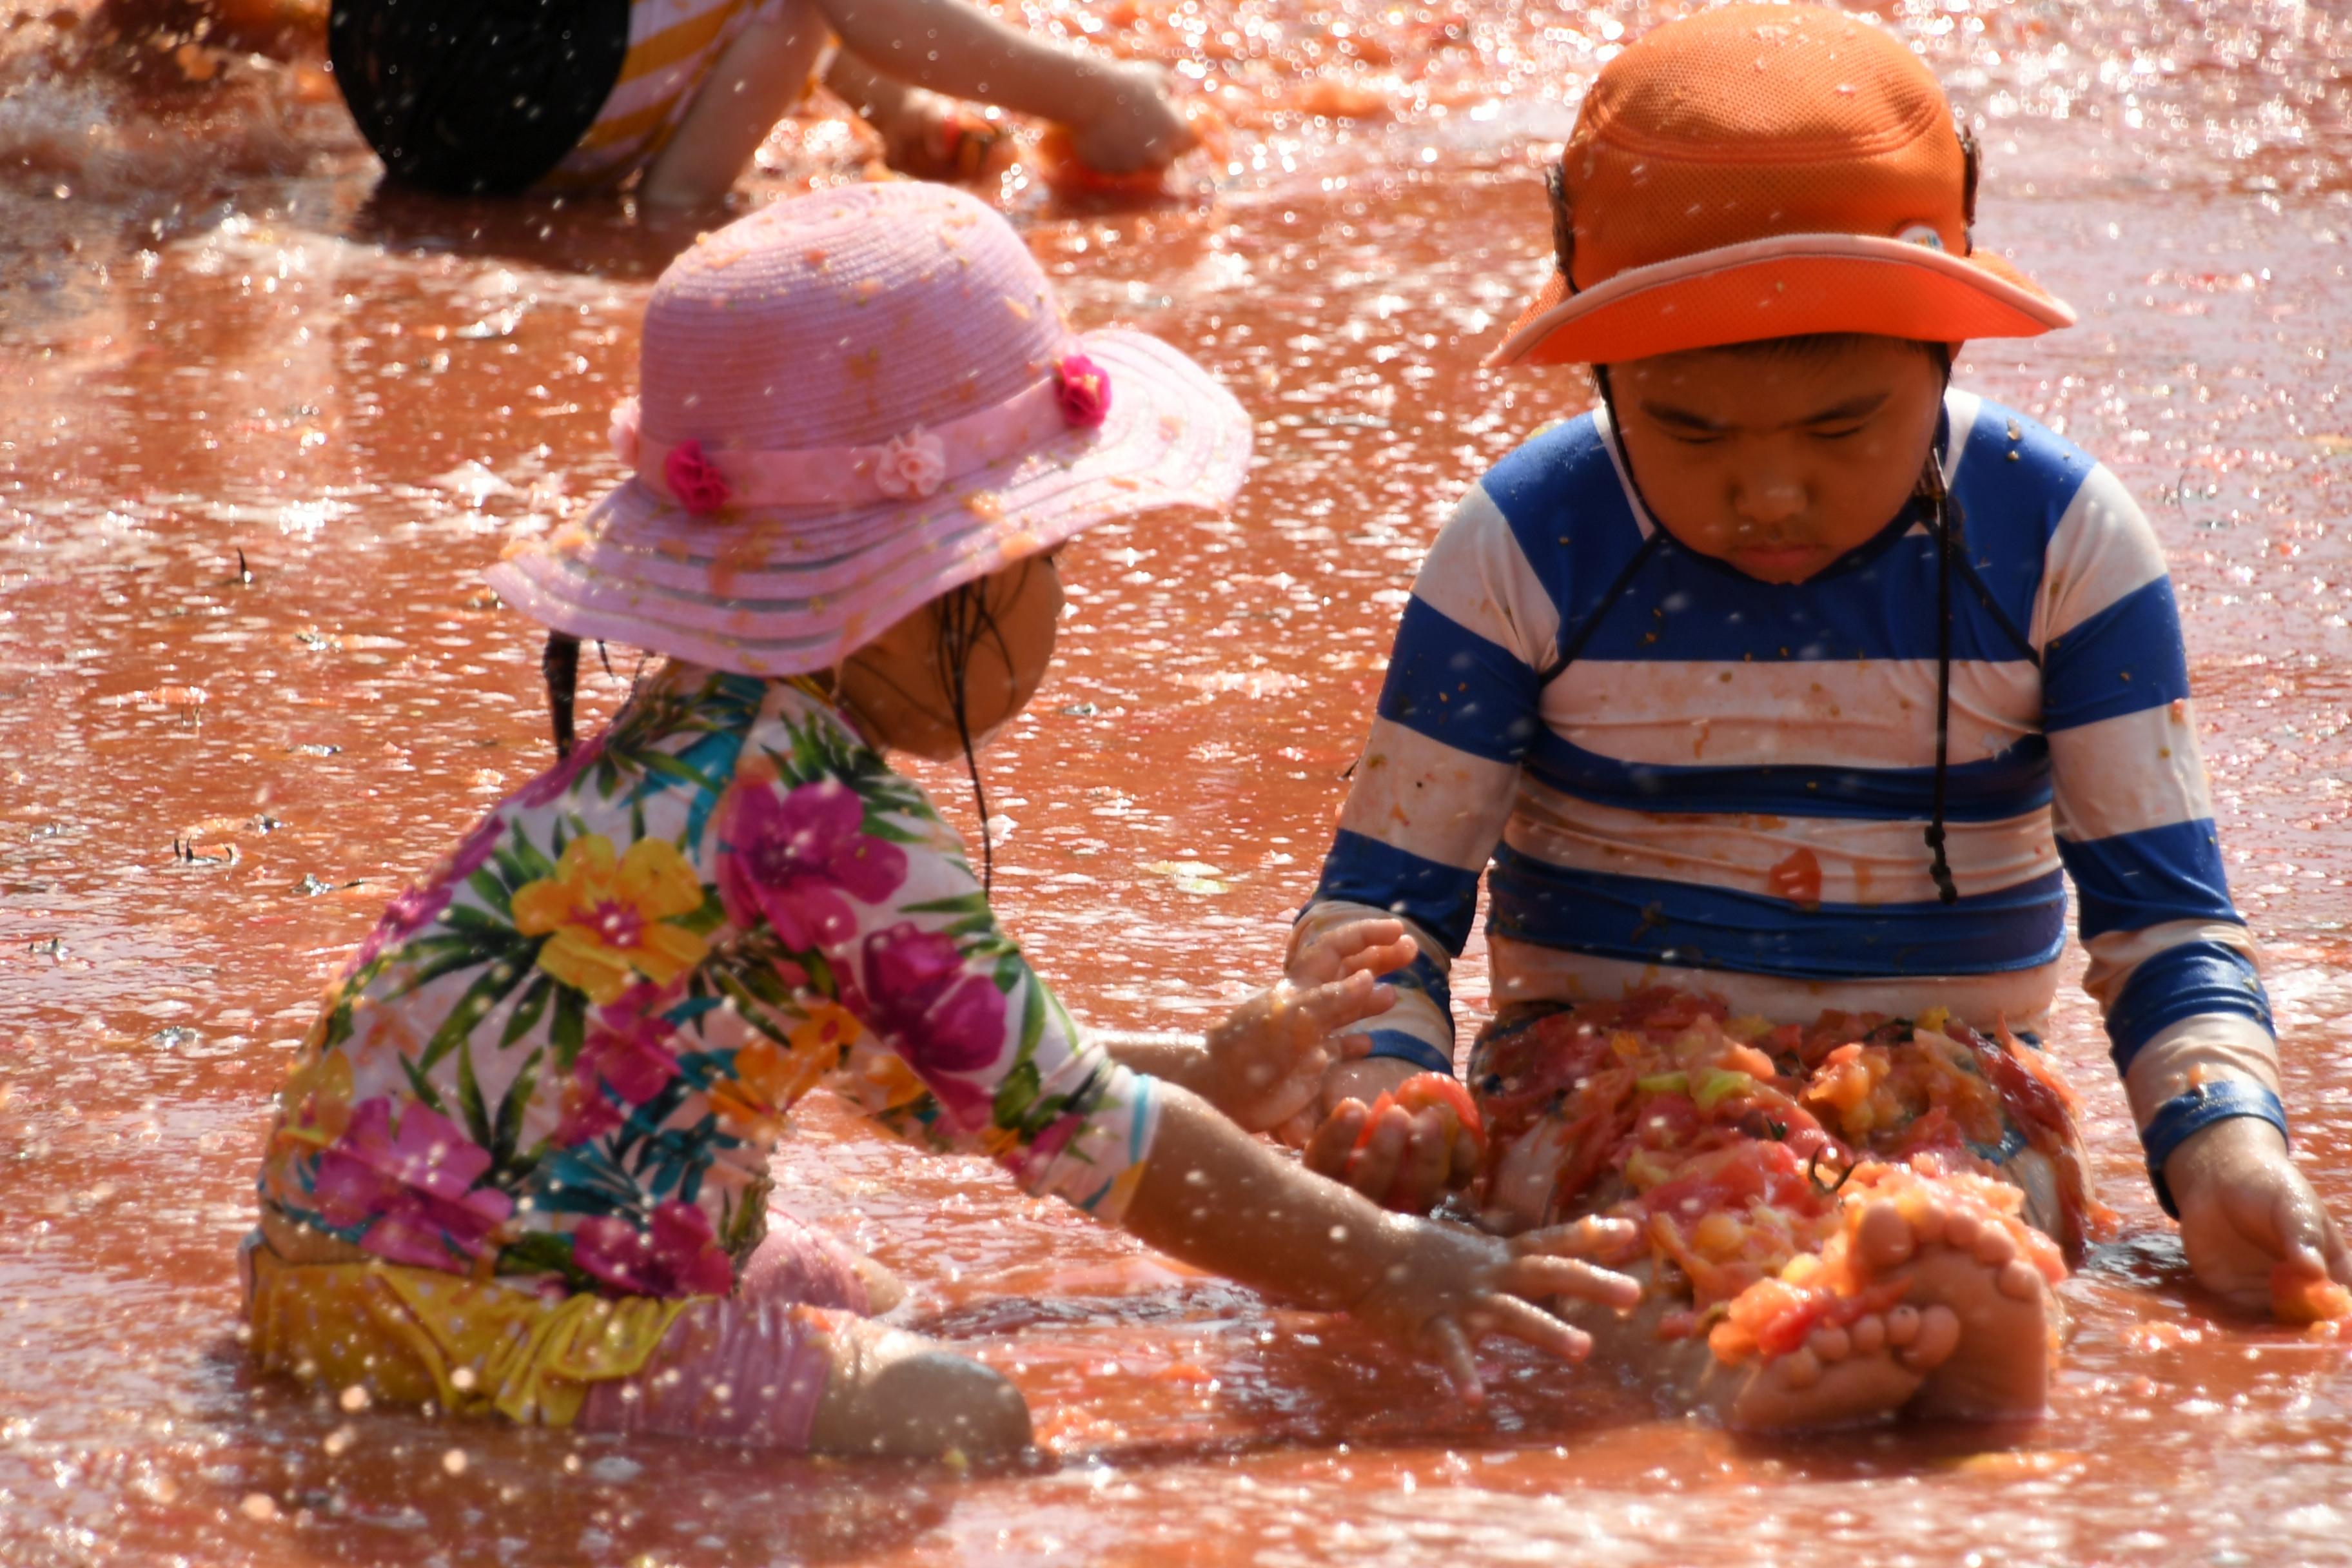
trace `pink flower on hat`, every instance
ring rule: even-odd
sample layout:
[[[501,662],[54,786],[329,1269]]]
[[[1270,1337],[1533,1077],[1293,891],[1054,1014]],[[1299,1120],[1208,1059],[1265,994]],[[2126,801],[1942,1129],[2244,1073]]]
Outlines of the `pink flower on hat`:
[[[639,456],[641,418],[639,399],[631,395],[614,405],[608,428],[608,440],[614,454],[623,463],[633,469],[636,467]]]
[[[939,437],[919,429],[898,436],[885,445],[876,463],[873,480],[884,494],[898,500],[927,498],[936,491],[946,475],[946,455],[943,442]]]
[[[1105,423],[1112,402],[1108,375],[1083,353],[1066,355],[1056,362],[1057,398],[1065,419],[1073,428],[1097,429]]]
[[[672,448],[664,461],[664,478],[668,488],[688,512],[706,516],[726,505],[733,491],[714,461],[704,453],[699,442],[691,439]]]

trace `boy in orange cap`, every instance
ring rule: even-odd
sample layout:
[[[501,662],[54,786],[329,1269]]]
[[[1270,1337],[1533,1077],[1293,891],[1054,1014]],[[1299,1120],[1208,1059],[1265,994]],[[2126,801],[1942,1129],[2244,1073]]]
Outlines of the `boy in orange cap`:
[[[1885,30],[1824,8],[1738,5],[1661,26],[1600,73],[1552,180],[1557,271],[1488,363],[1594,364],[1603,407],[1537,434],[1474,487],[1433,543],[1403,615],[1377,718],[1318,889],[1296,928],[1293,970],[1366,910],[1405,917],[1423,948],[1371,1059],[1333,1068],[1307,1160],[1397,1206],[1421,1208],[1476,1178],[1488,1218],[1513,1226],[1612,1206],[1642,1221],[1661,1286],[1637,1333],[1707,1341],[1698,1394],[1746,1426],[1800,1426],[1890,1415],[2009,1416],[2042,1407],[2060,1254],[2093,1224],[2070,1099],[2032,1041],[2053,998],[2071,874],[2089,971],[2158,1189],[2200,1279],[2226,1296],[2305,1320],[2351,1307],[2352,1255],[2287,1152],[2276,1047],[2251,938],[2230,900],[2188,700],[2187,663],[2160,544],[2115,475],[2052,433],[1948,383],[1952,352],[1968,338],[2032,336],[2073,322],[2072,310],[1972,241],[1976,154],[1929,71]],[[1469,1062],[1490,1158],[1454,1111],[1367,1101],[1454,1063],[1446,962],[1465,942],[1483,876],[1498,1014]]]

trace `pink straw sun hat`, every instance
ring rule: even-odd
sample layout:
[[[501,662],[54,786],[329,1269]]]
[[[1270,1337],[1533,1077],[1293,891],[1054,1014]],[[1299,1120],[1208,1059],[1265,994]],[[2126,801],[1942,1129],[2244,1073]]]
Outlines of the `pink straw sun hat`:
[[[1236,401],[1189,358],[1150,336],[1127,331],[1072,331],[1027,247],[999,215],[962,191],[909,183],[853,186],[777,203],[706,237],[662,274],[647,305],[641,347],[641,395],[615,412],[614,443],[635,472],[574,526],[491,567],[486,578],[509,603],[549,626],[582,638],[617,641],[751,676],[781,677],[828,669],[928,601],[1116,517],[1172,506],[1224,507],[1238,490],[1249,461],[1250,423]]]

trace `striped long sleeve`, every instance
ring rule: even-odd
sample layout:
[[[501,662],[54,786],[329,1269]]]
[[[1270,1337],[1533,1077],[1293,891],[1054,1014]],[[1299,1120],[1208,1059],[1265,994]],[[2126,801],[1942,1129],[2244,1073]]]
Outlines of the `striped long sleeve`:
[[[1381,1053],[1450,1067],[1454,1038],[1447,982],[1486,881],[1497,1000],[1612,994],[1631,984],[1676,983],[1725,994],[1743,1007],[1805,1018],[1830,1005],[1892,1011],[1924,998],[2029,1026],[2051,1000],[2071,877],[2119,1069],[2157,1036],[2194,1025],[2258,1056],[2270,1026],[2248,937],[2231,904],[2194,736],[2177,613],[2154,534],[2115,476],[2046,430],[1963,392],[1948,398],[1943,460],[1964,540],[1953,596],[1947,819],[1958,902],[1938,900],[1922,836],[1933,797],[1939,552],[1921,516],[1895,518],[1881,536],[1804,584],[1762,584],[1658,535],[1625,481],[1598,415],[1543,432],[1485,476],[1439,533],[1404,610],[1376,718],[1318,890],[1300,921],[1294,952],[1355,913],[1400,914],[1424,947],[1376,1038]]]

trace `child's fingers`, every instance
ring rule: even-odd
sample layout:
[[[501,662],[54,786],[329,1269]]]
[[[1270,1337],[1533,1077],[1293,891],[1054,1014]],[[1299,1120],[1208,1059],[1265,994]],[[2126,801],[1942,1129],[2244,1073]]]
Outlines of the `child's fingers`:
[[[1362,972],[1384,973],[1408,967],[1420,954],[1419,945],[1410,935],[1401,935],[1374,945],[1365,945],[1344,956],[1343,968],[1349,973]]]
[[[1470,1404],[1482,1404],[1486,1396],[1472,1346],[1462,1327],[1448,1315],[1432,1319],[1423,1332],[1449,1374],[1458,1394]]]
[[[1483,1331],[1501,1332],[1569,1362],[1580,1362],[1590,1353],[1593,1344],[1588,1334],[1517,1296],[1492,1292],[1480,1295],[1469,1317],[1472,1327]]]
[[[1356,1191],[1381,1204],[1391,1190],[1412,1130],[1411,1114],[1392,1104],[1372,1122],[1370,1137],[1353,1152],[1341,1178]]]
[[[1452,1162],[1452,1137],[1444,1118],[1432,1109],[1415,1114],[1401,1163],[1401,1173],[1416,1206],[1424,1207],[1444,1194]]]
[[[1341,923],[1323,934],[1299,958],[1293,978],[1307,984],[1320,984],[1341,979],[1353,973],[1381,973],[1408,966],[1420,952],[1400,920],[1382,917],[1360,919]]]
[[[1511,1239],[1509,1245],[1516,1255],[1538,1254],[1565,1257],[1583,1257],[1615,1251],[1632,1242],[1639,1232],[1632,1220],[1591,1216],[1570,1223],[1528,1231]]]
[[[2279,1193],[2273,1205],[2272,1216],[2278,1256],[2304,1264],[2311,1272],[2322,1272],[2327,1268],[2326,1251],[2328,1218],[2314,1194],[2301,1182]]]
[[[1380,983],[1370,972],[1359,972],[1343,979],[1320,984],[1297,993],[1292,1001],[1297,1016],[1304,1016],[1320,1034],[1329,1034],[1363,1020],[1385,1013],[1395,1004],[1395,987]]]
[[[1538,1254],[1516,1258],[1494,1274],[1490,1288],[1529,1298],[1565,1296],[1622,1310],[1638,1304],[1642,1291],[1638,1281],[1581,1259]]]
[[[1354,1061],[1368,1058],[1375,1043],[1370,1034],[1349,1034],[1331,1043],[1329,1048],[1337,1061]]]
[[[1306,1141],[1301,1160],[1307,1169],[1335,1180],[1345,1180],[1347,1166],[1370,1112],[1365,1102],[1352,1098],[1342,1100]]]

